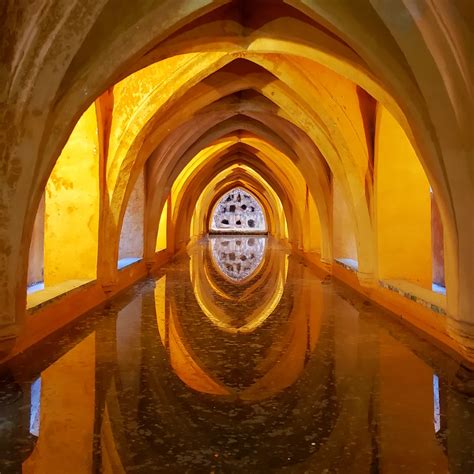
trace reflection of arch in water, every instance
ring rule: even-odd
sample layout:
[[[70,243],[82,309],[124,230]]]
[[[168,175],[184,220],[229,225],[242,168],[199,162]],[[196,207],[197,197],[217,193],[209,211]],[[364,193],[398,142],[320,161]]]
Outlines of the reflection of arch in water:
[[[240,187],[236,187],[226,193],[218,202],[213,209],[209,230],[212,233],[267,233],[267,228],[266,219],[262,206],[256,197],[247,190]]]
[[[189,280],[184,280],[181,271],[173,275],[169,274],[167,283],[162,279],[157,285],[155,293],[158,325],[161,340],[167,351],[172,368],[183,383],[197,392],[227,398],[238,398],[242,400],[263,400],[294,384],[301,374],[317,344],[320,334],[324,298],[320,281],[316,278],[312,278],[308,269],[296,265],[291,261],[288,270],[295,278],[304,278],[308,281],[307,285],[295,291],[287,287],[273,312],[278,315],[278,326],[272,326],[276,335],[265,349],[265,356],[253,368],[256,378],[250,383],[236,387],[229,383],[225,375],[228,360],[223,361],[208,354],[211,349],[208,341],[218,339],[216,345],[220,348],[229,343],[232,347],[235,343],[234,336],[220,330],[203,318],[204,325],[196,326],[196,318],[202,317],[198,303],[189,287]],[[242,335],[241,343],[253,348],[253,343],[267,336],[267,331],[256,331]],[[166,305],[162,305],[166,284],[175,290],[166,295]]]
[[[160,412],[160,422],[152,425],[148,435],[137,434],[148,456],[152,453],[161,464],[176,461],[176,452],[191,451],[215,445],[214,441],[224,437],[240,440],[244,436],[258,452],[258,457],[287,460],[287,447],[295,436],[302,439],[309,435],[311,442],[311,452],[317,452],[326,442],[338,418],[338,402],[335,388],[333,339],[331,327],[319,333],[323,304],[309,313],[307,305],[284,305],[291,314],[281,332],[285,340],[275,339],[261,370],[264,376],[251,387],[236,391],[228,388],[219,381],[213,368],[204,364],[181,320],[188,312],[188,298],[184,306],[177,294],[170,291],[167,296],[166,322],[160,326],[168,329],[168,336],[163,335],[166,345],[158,342],[159,338],[148,337],[145,341],[141,379],[143,396],[139,421],[150,419],[150,413]],[[303,443],[292,449],[292,464],[296,458],[299,463],[309,456],[307,444]],[[168,276],[167,285],[174,289],[177,283],[182,290],[188,285],[180,271]],[[259,414],[254,423],[235,423],[229,420],[229,409],[235,413],[235,419],[246,420],[253,415],[255,407]],[[269,427],[275,427],[275,413],[278,413],[278,423],[286,429],[276,429],[273,436],[266,436]],[[323,291],[315,292],[309,285],[307,291],[314,294],[322,304]],[[155,439],[166,439],[165,446],[153,444]],[[161,313],[161,291],[155,301]],[[306,351],[296,354],[291,350],[306,347]],[[193,359],[192,373],[187,372],[192,367],[184,362]],[[130,452],[129,443],[122,451]],[[235,397],[246,402],[235,403]],[[186,349],[181,355],[177,352],[182,348]],[[180,348],[175,345],[179,337]],[[206,385],[208,390],[200,391]],[[130,443],[137,443],[135,437]],[[296,410],[300,406],[308,408]],[[187,292],[190,298],[193,292]]]
[[[195,297],[200,309],[215,326],[224,331],[232,333],[246,333],[251,332],[259,326],[271,315],[281,299],[288,272],[288,256],[286,252],[269,247],[264,255],[257,279],[255,272],[245,280],[244,285],[237,285],[215,268],[215,264],[207,249],[198,246],[190,252],[190,275]],[[232,300],[232,311],[229,312],[229,304]]]
[[[266,247],[266,238],[255,236],[228,236],[224,237],[214,236],[209,239],[212,261],[217,269],[234,282],[242,282],[257,272],[262,263]]]

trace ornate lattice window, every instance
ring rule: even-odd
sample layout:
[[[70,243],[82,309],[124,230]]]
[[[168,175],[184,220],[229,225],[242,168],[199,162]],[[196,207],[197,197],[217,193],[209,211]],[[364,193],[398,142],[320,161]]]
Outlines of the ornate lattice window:
[[[239,187],[233,189],[224,195],[215,207],[211,221],[210,228],[210,232],[229,233],[265,233],[267,230],[266,222],[262,207],[258,201],[252,194],[245,190]]]

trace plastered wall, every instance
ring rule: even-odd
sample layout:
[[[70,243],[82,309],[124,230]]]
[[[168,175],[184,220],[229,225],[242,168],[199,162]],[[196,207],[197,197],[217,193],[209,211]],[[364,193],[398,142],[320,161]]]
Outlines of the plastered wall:
[[[379,105],[377,109],[377,116],[375,142],[375,212],[378,270],[380,279],[404,279],[430,289],[432,282],[431,252],[431,202],[429,182],[418,158],[404,131],[395,119],[383,106]]]
[[[144,186],[144,176],[142,171],[138,178],[129,199],[122,226],[119,248],[119,260],[125,258],[140,258],[143,254],[144,222],[145,189]]]
[[[166,201],[164,206],[160,217],[157,237],[156,246],[156,252],[163,250],[167,248],[167,232],[168,210],[168,201]]]
[[[43,195],[36,215],[30,247],[29,253],[28,276],[27,286],[43,281],[44,277],[44,243],[45,209],[45,204],[44,195]]]
[[[95,107],[93,104],[80,118],[55,165],[47,184],[45,194],[44,280],[47,287],[67,280],[80,279],[92,279],[96,277],[98,241],[99,205],[99,165],[97,123]]]
[[[342,190],[340,185],[337,180],[333,180],[333,250],[334,258],[341,258],[358,260],[354,228],[354,220],[349,210],[347,203],[347,199]]]

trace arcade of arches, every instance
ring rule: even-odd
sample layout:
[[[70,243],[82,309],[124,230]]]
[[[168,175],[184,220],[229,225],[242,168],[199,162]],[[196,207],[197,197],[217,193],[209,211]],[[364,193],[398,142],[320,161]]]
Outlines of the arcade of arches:
[[[191,265],[209,270],[192,278],[203,313],[220,328],[231,331],[239,313],[228,319],[208,292],[223,290],[205,279],[215,273],[247,288],[256,274],[275,288],[242,315],[236,331],[251,331],[278,306],[291,266],[284,257],[265,257],[276,246],[304,263],[305,272],[316,272],[327,286],[340,281],[368,304],[387,309],[444,351],[469,375],[474,365],[474,230],[472,44],[473,4],[468,1],[432,1],[214,0],[132,1],[107,0],[54,2],[39,0],[35,2],[2,2],[1,56],[0,289],[0,357],[6,364],[88,311],[108,301],[177,258],[191,258]],[[209,236],[210,254],[204,256],[201,241],[211,232],[242,231],[266,234],[222,241]],[[204,384],[212,393],[229,390],[215,381],[194,376],[192,384]],[[308,294],[308,304],[317,307],[316,296]],[[257,397],[257,389],[248,388],[248,397]],[[239,257],[239,267],[229,261]]]

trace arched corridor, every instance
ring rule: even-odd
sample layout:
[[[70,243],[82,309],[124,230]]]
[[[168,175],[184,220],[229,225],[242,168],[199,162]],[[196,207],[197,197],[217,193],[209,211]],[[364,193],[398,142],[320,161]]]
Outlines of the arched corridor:
[[[171,431],[169,452],[160,451],[156,461],[175,470],[289,469],[293,472],[337,472],[353,461],[355,472],[392,472],[409,446],[429,446],[425,454],[407,460],[410,472],[424,472],[432,459],[433,472],[459,472],[473,462],[462,442],[438,435],[419,419],[419,439],[405,437],[411,411],[427,418],[433,405],[433,375],[445,397],[457,399],[438,421],[467,430],[454,412],[456,402],[472,416],[467,399],[474,394],[474,209],[472,57],[474,6],[465,1],[282,0],[40,1],[29,3],[8,1],[1,5],[1,77],[0,268],[0,377],[6,379],[4,397],[15,398],[16,386],[22,403],[34,408],[33,391],[41,392],[42,418],[58,400],[26,376],[52,370],[65,354],[45,351],[48,341],[75,341],[85,365],[67,361],[66,366],[84,372],[92,391],[87,431],[93,443],[77,472],[127,472],[137,465],[145,472],[153,458],[143,417],[160,402],[167,406],[156,429]],[[47,472],[54,460],[40,454],[41,440],[27,438],[36,447],[19,463],[17,441],[30,436],[8,408],[15,429],[9,459],[28,472]],[[425,379],[396,413],[396,384],[412,384],[418,371]],[[262,439],[260,430],[269,430],[272,399],[283,418],[271,441]],[[198,439],[201,411],[215,403],[217,408],[208,421],[209,438]],[[231,439],[256,445],[256,450],[234,453]],[[128,298],[128,316],[107,315]],[[44,365],[37,369],[31,354],[44,350]],[[231,458],[203,461],[207,449]],[[343,445],[344,424],[358,446]],[[128,427],[140,436],[125,450]],[[189,398],[189,402],[177,405],[169,390]],[[237,427],[223,413],[236,413]],[[314,449],[299,445],[314,438]],[[313,423],[321,417],[321,434]],[[352,418],[358,409],[365,420]],[[395,365],[406,365],[403,375]],[[83,329],[88,320],[95,329]]]

